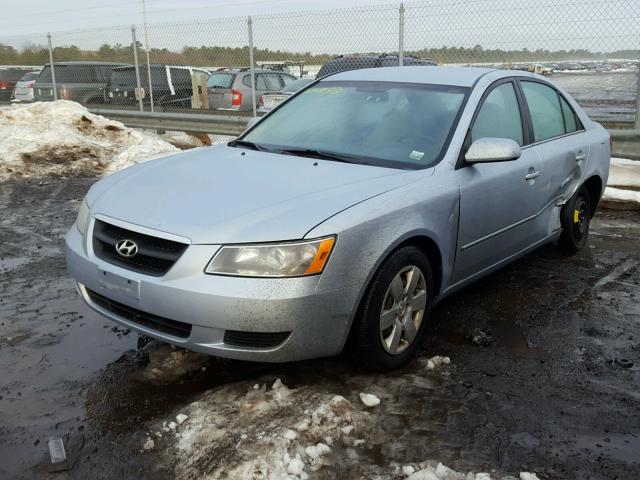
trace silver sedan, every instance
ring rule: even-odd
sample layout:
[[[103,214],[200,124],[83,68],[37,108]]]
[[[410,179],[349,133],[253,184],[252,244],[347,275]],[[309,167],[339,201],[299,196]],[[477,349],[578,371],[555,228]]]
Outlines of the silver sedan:
[[[590,223],[607,181],[610,157],[609,136],[603,127],[592,121],[566,92],[538,74],[475,68],[394,67],[343,72],[313,82],[250,127],[242,136],[226,145],[192,151],[136,165],[101,180],[91,188],[66,239],[68,267],[84,300],[97,312],[140,333],[196,351],[237,359],[279,362],[334,355],[345,349],[362,364],[377,370],[393,369],[407,361],[418,347],[432,307],[448,295],[546,243],[556,242],[563,251],[574,254],[586,245]]]

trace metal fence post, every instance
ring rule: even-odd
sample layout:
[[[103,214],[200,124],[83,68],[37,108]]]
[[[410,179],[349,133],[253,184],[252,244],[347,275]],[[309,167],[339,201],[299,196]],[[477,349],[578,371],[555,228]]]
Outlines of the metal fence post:
[[[144,111],[143,103],[143,99],[141,95],[142,90],[141,89],[141,84],[140,77],[138,56],[137,49],[137,41],[136,37],[135,26],[131,26],[132,39],[132,43],[134,62],[135,67],[136,79],[138,95],[139,109],[141,112]]]
[[[637,79],[636,92],[635,115],[635,120],[634,125],[635,129],[640,129],[640,58],[637,65],[638,70]]]
[[[404,66],[404,38],[405,8],[403,3],[400,3],[399,12],[399,66]]]
[[[251,85],[252,105],[253,117],[257,116],[256,107],[255,77],[254,66],[254,56],[252,20],[250,16],[248,18],[248,30],[249,52],[250,71],[251,77]]]
[[[145,0],[142,1],[143,7],[143,15],[145,43],[146,56],[147,64],[147,79],[149,91],[150,104],[150,108],[151,112],[154,112],[153,89],[153,83],[151,75],[151,70],[149,48],[148,32],[147,25],[146,4]]]
[[[53,94],[54,100],[58,100],[57,83],[56,85],[55,71],[53,57],[53,50],[52,45],[51,34],[47,32],[49,58],[52,82]]]

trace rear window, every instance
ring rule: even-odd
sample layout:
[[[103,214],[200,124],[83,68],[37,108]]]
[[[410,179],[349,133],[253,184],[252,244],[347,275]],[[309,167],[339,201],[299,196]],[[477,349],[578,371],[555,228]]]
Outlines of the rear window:
[[[39,72],[29,72],[21,78],[21,81],[31,81],[37,79],[39,76]]]
[[[213,73],[209,78],[206,85],[210,88],[231,88],[236,76],[235,74],[229,73]]]

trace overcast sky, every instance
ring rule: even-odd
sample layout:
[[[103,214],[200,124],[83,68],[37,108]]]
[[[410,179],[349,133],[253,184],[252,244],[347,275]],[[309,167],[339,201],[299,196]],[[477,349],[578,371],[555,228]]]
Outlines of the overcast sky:
[[[254,15],[254,37],[256,46],[289,51],[308,51],[316,53],[344,53],[398,50],[398,2],[374,0],[147,0],[150,46],[178,50],[187,45],[243,46],[247,44],[246,16]],[[421,2],[407,2],[405,34],[405,46],[407,50],[429,47],[456,46],[470,47],[479,44],[486,48],[519,49],[586,49],[600,51],[640,48],[640,0],[426,0]],[[67,33],[53,33],[54,46],[76,45],[86,49],[95,49],[104,43],[131,43],[130,24],[142,25],[142,0],[64,0],[55,2],[45,0],[1,1],[16,8],[3,8],[0,18],[0,41],[19,48],[29,43],[46,44],[46,31]],[[222,17],[237,17],[233,19],[215,20]],[[300,11],[314,12],[296,15]],[[143,36],[139,27],[138,38]]]
[[[54,31],[111,25],[142,23],[142,0],[66,0],[55,2],[48,0],[33,0],[14,2],[3,0],[1,3],[20,7],[15,9],[3,8],[0,18],[0,36],[11,36],[43,31]],[[213,0],[146,0],[148,22],[178,21],[210,17],[244,16],[305,10],[328,9],[350,6],[373,5],[387,2],[382,0]]]

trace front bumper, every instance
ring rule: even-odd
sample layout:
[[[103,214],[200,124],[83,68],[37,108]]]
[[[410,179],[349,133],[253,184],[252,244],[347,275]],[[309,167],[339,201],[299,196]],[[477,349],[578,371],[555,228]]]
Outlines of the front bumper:
[[[222,357],[254,361],[283,362],[335,355],[341,351],[347,336],[361,287],[357,285],[318,293],[317,288],[319,276],[280,279],[231,277],[203,274],[204,267],[218,247],[214,245],[190,245],[169,272],[161,277],[153,277],[128,270],[106,262],[95,256],[90,242],[73,226],[66,236],[66,254],[68,270],[77,283],[79,292],[86,303],[97,312],[110,319],[148,336],[191,350]],[[87,289],[128,307],[172,320],[192,325],[188,338],[181,338],[159,331],[118,315],[94,303],[87,293]],[[226,330],[254,333],[291,332],[283,342],[273,347],[239,346],[225,343]],[[121,288],[104,281],[111,276],[136,288]],[[87,232],[94,230],[92,220]]]

